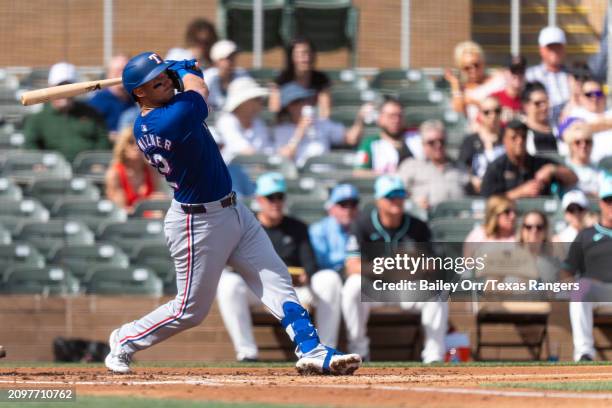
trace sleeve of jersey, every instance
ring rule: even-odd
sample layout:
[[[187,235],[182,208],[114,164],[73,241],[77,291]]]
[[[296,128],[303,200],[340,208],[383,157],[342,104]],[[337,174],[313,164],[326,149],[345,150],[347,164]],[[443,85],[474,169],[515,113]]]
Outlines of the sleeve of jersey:
[[[174,98],[173,107],[183,114],[198,115],[203,121],[207,118],[209,113],[208,106],[205,100],[198,92],[189,90],[178,94]]]
[[[372,169],[371,144],[371,139],[368,138],[362,141],[357,150],[355,158],[355,167],[361,169]]]
[[[565,271],[576,274],[581,272],[584,273],[584,254],[582,246],[582,234],[580,233],[571,244],[568,253],[567,257],[563,263],[562,267]]]

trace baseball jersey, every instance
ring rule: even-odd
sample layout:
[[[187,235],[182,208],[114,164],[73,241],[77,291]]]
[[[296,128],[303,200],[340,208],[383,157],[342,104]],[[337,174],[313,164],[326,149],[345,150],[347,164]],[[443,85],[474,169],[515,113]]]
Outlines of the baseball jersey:
[[[595,226],[580,231],[575,239],[570,246],[569,252],[564,263],[564,269],[568,271],[588,278],[600,280],[608,283],[612,282],[612,229],[606,228],[596,223]]]
[[[174,190],[175,201],[188,204],[203,203],[219,200],[231,192],[232,188],[231,177],[205,121],[208,115],[208,107],[203,97],[195,91],[187,91],[175,95],[168,104],[152,110],[145,116],[139,115],[134,124],[134,134],[138,145],[149,163],[159,171]]]

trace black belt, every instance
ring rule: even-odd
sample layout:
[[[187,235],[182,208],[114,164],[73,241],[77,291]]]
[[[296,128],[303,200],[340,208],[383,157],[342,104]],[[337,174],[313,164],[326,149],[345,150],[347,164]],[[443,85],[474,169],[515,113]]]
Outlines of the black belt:
[[[181,207],[186,214],[197,214],[206,213],[207,211],[206,207],[202,204],[181,204]],[[222,207],[225,208],[230,206],[234,206],[236,203],[236,196],[235,192],[231,192],[229,196],[219,201]]]

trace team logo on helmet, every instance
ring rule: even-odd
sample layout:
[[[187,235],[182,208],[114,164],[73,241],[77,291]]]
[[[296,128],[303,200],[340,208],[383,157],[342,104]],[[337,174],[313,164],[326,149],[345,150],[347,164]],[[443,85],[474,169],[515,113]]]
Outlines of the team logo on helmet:
[[[163,61],[161,57],[155,53],[153,53],[148,56],[148,59],[155,61],[157,64],[161,64]]]

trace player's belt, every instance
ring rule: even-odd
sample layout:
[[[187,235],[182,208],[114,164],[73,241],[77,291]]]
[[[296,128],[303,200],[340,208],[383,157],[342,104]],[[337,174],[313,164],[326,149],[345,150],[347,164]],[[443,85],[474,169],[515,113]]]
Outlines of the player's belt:
[[[208,212],[204,204],[181,204],[182,210],[187,214],[199,214]],[[228,196],[219,201],[221,207],[225,208],[230,206],[234,206],[236,203],[236,193],[232,191]]]

